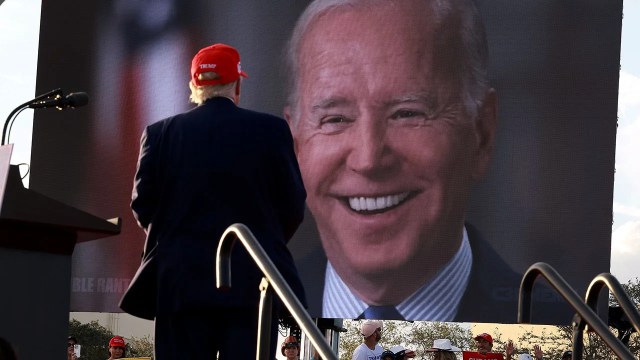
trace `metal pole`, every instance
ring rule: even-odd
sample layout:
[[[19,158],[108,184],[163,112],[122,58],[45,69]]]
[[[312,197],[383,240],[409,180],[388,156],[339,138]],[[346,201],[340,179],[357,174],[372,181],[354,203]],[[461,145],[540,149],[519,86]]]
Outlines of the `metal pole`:
[[[233,224],[224,232],[218,245],[216,257],[216,286],[220,289],[231,287],[231,271],[230,256],[234,243],[239,239],[282,301],[300,327],[307,335],[316,349],[324,360],[338,360],[337,356],[328,344],[298,299],[250,230],[244,224]]]
[[[271,341],[272,311],[273,299],[272,291],[266,278],[262,278],[259,288],[261,293],[260,298],[259,311],[258,328],[257,351],[256,356],[258,360],[269,360],[272,355],[269,351],[274,349],[270,349]]]
[[[590,329],[594,330],[613,351],[618,356],[622,359],[636,359],[628,348],[618,339],[612,334],[608,327],[589,306],[585,304],[575,291],[551,266],[545,263],[539,262],[532,265],[524,275],[521,284],[520,289],[518,309],[518,323],[529,323],[531,310],[531,296],[533,285],[537,277],[541,275],[547,279],[550,284],[577,312],[580,317],[580,324],[585,321]],[[575,347],[579,345],[582,351],[582,342],[578,343],[573,342]]]

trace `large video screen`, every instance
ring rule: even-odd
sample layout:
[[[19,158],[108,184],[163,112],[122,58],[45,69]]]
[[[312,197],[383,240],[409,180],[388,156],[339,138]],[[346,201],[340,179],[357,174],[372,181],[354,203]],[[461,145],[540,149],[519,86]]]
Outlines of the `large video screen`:
[[[194,107],[189,102],[190,59],[201,47],[224,42],[239,49],[243,69],[250,75],[243,84],[240,106],[287,117],[308,195],[305,221],[289,244],[305,286],[312,317],[359,318],[368,309],[392,304],[397,313],[378,317],[414,320],[515,323],[521,275],[535,262],[549,263],[582,295],[595,275],[609,271],[622,1],[523,1],[489,0],[436,2],[413,0],[356,2],[323,9],[318,1],[315,15],[302,17],[298,34],[289,43],[297,23],[310,1],[84,1],[43,1],[37,84],[38,95],[56,88],[89,93],[89,106],[66,111],[40,110],[35,113],[30,183],[33,190],[104,218],[123,217],[122,234],[77,245],[73,255],[71,311],[119,312],[118,303],[139,264],[145,236],[134,220],[129,207],[141,133],[146,125]],[[532,317],[535,323],[569,324],[572,314],[563,299],[541,279],[535,287]]]

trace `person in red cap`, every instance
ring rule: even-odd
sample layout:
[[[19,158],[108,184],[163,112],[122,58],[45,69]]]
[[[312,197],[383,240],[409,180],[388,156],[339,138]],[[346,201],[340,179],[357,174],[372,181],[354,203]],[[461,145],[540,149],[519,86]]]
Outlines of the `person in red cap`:
[[[125,357],[126,345],[124,338],[120,336],[115,336],[110,339],[109,344],[109,353],[110,357],[107,360],[119,359]]]
[[[295,155],[292,136],[286,121],[279,117],[239,107],[242,79],[248,76],[242,69],[238,51],[227,44],[215,44],[201,49],[193,58],[190,70],[191,101],[198,105],[193,109],[149,125],[143,133],[131,204],[135,218],[146,233],[145,256],[155,253],[157,290],[155,299],[149,300],[149,307],[155,306],[155,360],[191,359],[250,359],[256,356],[259,290],[262,273],[242,245],[236,244],[231,255],[232,287],[223,291],[216,288],[215,253],[224,231],[233,223],[241,223],[247,226],[304,306],[306,301],[302,284],[286,244],[303,220],[306,194]],[[273,309],[271,335],[270,354],[277,353],[277,309]]]
[[[471,360],[482,360],[486,359],[499,360],[504,360],[504,355],[501,353],[496,353],[492,352],[493,344],[493,340],[492,336],[487,333],[482,333],[474,337],[475,343],[477,348],[477,352],[472,352],[470,351],[464,352],[464,358]],[[508,353],[508,347],[507,349],[507,355]]]
[[[234,103],[239,104],[241,77],[247,77],[247,74],[241,70],[239,53],[233,47],[223,44],[214,44],[200,50],[193,58],[191,68],[191,80],[189,84],[191,91],[190,100],[196,104],[201,105],[207,100],[216,97],[226,97],[231,99]]]
[[[481,355],[485,355],[486,353],[491,352],[493,345],[493,340],[491,335],[487,333],[482,333],[473,338],[474,339],[476,344],[477,350]]]

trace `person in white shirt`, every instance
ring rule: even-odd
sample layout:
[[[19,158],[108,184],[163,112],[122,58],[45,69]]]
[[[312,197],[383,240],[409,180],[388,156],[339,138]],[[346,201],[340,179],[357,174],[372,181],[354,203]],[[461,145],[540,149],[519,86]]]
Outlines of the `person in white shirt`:
[[[384,350],[378,343],[380,340],[383,327],[382,321],[374,320],[367,320],[362,323],[361,328],[361,334],[363,337],[363,343],[358,346],[354,351],[352,356],[352,360],[380,360]]]

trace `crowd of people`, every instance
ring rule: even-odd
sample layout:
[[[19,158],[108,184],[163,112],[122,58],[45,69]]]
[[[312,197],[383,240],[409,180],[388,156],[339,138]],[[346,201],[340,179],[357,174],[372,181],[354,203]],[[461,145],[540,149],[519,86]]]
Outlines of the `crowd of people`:
[[[107,345],[108,359],[106,360],[112,360],[124,358],[126,357],[126,349],[127,347],[125,339],[121,336],[113,336],[109,341]],[[77,338],[73,336],[69,336],[67,343],[67,360],[76,360],[81,358],[81,346],[78,341]]]
[[[381,339],[384,326],[382,321],[376,320],[364,320],[360,327],[360,333],[363,339],[362,343],[355,349],[352,355],[352,360],[406,360],[416,357],[416,352],[406,348],[402,345],[394,345],[385,350],[379,343]],[[467,360],[506,359],[501,352],[493,352],[493,337],[487,333],[481,333],[474,337],[476,352],[463,358]],[[458,354],[462,354],[462,349],[454,345],[450,339],[435,339],[431,348],[426,350],[429,359],[436,360],[459,360]],[[534,356],[526,353],[515,354],[515,348],[512,341],[508,340],[504,353],[507,360],[543,360],[543,351],[539,345],[534,345]],[[280,353],[288,360],[300,360],[300,340],[293,336],[287,336],[281,344]],[[125,358],[127,346],[125,339],[121,336],[113,336],[108,343],[108,360]],[[0,360],[18,360],[16,353],[9,342],[0,337]],[[77,338],[69,335],[67,343],[67,360],[76,360],[80,358],[79,343]],[[561,360],[571,360],[573,354],[571,350],[563,351]]]
[[[385,350],[379,343],[382,338],[383,326],[383,322],[378,320],[365,320],[360,327],[360,333],[363,339],[362,343],[353,351],[352,360],[406,360],[416,356],[416,352],[405,348],[403,345],[394,345]],[[476,351],[464,351],[464,360],[485,360],[489,359],[498,360],[544,360],[542,348],[538,345],[533,345],[534,355],[527,353],[521,353],[516,355],[516,350],[512,340],[508,340],[504,352],[494,352],[493,347],[494,343],[493,338],[489,333],[482,333],[474,336]],[[429,359],[436,360],[456,360],[460,357],[457,355],[463,353],[462,349],[454,345],[450,339],[434,339],[432,347],[426,350]],[[562,355],[562,360],[572,360],[572,351],[565,351]]]
[[[106,360],[112,360],[124,358],[126,357],[126,349],[127,345],[125,339],[121,336],[113,336],[105,346],[109,356]],[[69,336],[67,340],[67,360],[77,360],[82,357],[80,352],[81,346],[78,340],[75,336]],[[10,343],[0,336],[0,360],[18,360],[19,358],[17,353]]]
[[[487,333],[481,333],[474,337],[477,352],[481,357],[478,359],[504,359],[502,352],[493,352],[493,339],[491,335]],[[517,354],[517,360],[543,360],[543,352],[541,346],[537,344],[533,346],[534,355],[527,353],[523,353]],[[512,340],[509,339],[505,347],[506,360],[516,360],[516,350]],[[562,355],[562,360],[570,360],[572,357],[572,351],[565,351]],[[470,357],[469,360],[473,360],[476,358]]]

